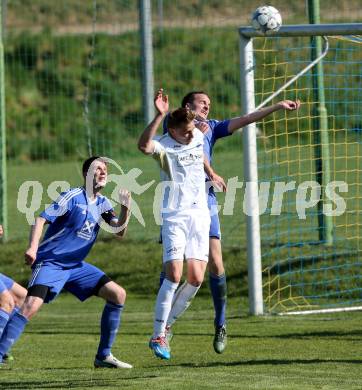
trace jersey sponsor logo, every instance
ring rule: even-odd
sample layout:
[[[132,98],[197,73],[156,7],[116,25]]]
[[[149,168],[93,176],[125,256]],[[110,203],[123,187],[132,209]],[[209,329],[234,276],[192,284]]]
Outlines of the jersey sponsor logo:
[[[181,148],[181,145],[174,144],[173,147],[174,149],[179,148]]]
[[[201,152],[197,153],[193,153],[189,152],[190,153],[179,155],[177,155],[177,160],[178,166],[188,166],[197,163],[203,162],[203,153]]]
[[[96,223],[88,220],[87,219],[80,231],[77,232],[77,236],[86,240],[90,240],[92,237],[94,229],[96,225]]]

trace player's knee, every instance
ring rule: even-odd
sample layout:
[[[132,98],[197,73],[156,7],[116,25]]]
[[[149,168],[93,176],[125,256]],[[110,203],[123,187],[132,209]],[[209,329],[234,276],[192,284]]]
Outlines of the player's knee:
[[[118,290],[116,294],[116,298],[117,304],[124,304],[126,299],[126,290],[120,286],[118,286]]]
[[[190,284],[195,287],[200,287],[203,281],[203,275],[191,275],[193,276],[189,276],[188,280],[187,280],[189,284]]]
[[[209,272],[210,272],[215,275],[220,276],[218,275],[223,275],[225,272],[224,267],[222,261],[220,262],[209,262],[208,266]]]
[[[122,305],[125,303],[126,297],[126,290],[122,287],[116,284],[113,287],[110,299],[109,299],[112,303]]]
[[[170,281],[174,283],[180,283],[181,279],[181,274],[175,271],[172,271],[167,273],[166,278]]]
[[[0,294],[0,308],[7,313],[11,313],[13,310],[15,306],[15,303],[13,298],[9,292],[7,291],[3,292],[5,293]]]
[[[19,285],[15,286],[17,287],[16,290],[12,291],[12,295],[14,299],[14,302],[16,306],[21,307],[23,304],[27,295],[27,290],[21,286]]]

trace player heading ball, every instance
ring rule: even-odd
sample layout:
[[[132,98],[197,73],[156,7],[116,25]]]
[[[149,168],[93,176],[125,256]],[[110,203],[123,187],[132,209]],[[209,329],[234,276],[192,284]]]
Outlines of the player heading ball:
[[[157,357],[164,359],[170,359],[170,350],[166,335],[166,324],[172,325],[179,316],[186,310],[202,283],[208,259],[210,218],[206,199],[203,146],[204,138],[202,133],[194,125],[195,114],[186,108],[179,108],[170,114],[168,123],[169,129],[168,133],[157,139],[154,138],[159,127],[169,108],[168,98],[161,88],[157,93],[154,101],[157,113],[154,119],[146,128],[139,139],[138,146],[143,153],[151,156],[159,163],[161,170],[161,180],[168,186],[163,193],[162,217],[163,261],[165,265],[166,277],[159,290],[156,301],[154,324],[154,330],[149,345]],[[175,294],[182,276],[184,257],[187,262],[187,282],[183,284]]]

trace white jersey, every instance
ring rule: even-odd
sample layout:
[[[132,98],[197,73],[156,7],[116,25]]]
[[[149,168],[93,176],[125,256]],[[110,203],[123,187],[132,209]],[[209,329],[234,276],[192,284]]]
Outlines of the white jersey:
[[[189,144],[180,144],[167,133],[157,140],[154,140],[155,148],[152,156],[159,162],[161,169],[161,179],[164,183],[163,194],[162,215],[169,213],[186,211],[194,208],[208,211],[205,187],[204,159],[203,148],[204,136],[196,127],[193,131],[194,137]]]

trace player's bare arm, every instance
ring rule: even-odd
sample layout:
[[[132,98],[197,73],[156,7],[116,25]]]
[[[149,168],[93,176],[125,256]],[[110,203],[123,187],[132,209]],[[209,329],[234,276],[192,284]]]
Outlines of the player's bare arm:
[[[142,134],[138,142],[138,148],[142,153],[147,154],[152,154],[154,151],[154,144],[152,140],[156,133],[158,128],[160,125],[164,117],[167,113],[169,109],[168,96],[163,94],[163,90],[162,88],[157,91],[154,101],[154,104],[157,111],[155,118],[151,122],[146,128]]]
[[[212,168],[208,160],[204,156],[204,168],[205,172],[208,176],[212,182],[215,187],[216,185],[216,188],[224,192],[226,192],[226,185],[224,179],[220,176],[215,173],[215,172]]]
[[[36,254],[38,250],[39,242],[42,235],[43,230],[44,226],[47,222],[45,218],[41,217],[37,217],[33,226],[32,224],[30,235],[29,243],[29,247],[26,251],[24,255],[25,257],[25,263],[30,266],[35,262],[36,258]]]
[[[292,111],[300,109],[300,101],[298,100],[294,101],[290,100],[283,100],[273,105],[263,108],[259,110],[243,116],[231,119],[228,128],[229,132],[232,133],[237,130],[247,125],[258,121],[264,118],[272,113],[283,109],[287,111]]]
[[[118,194],[119,200],[120,205],[121,203],[121,211],[118,220],[114,220],[110,221],[110,226],[116,228],[116,233],[115,233],[117,237],[122,238],[125,236],[127,230],[129,219],[130,214],[131,196],[130,192],[124,189],[120,189]]]

